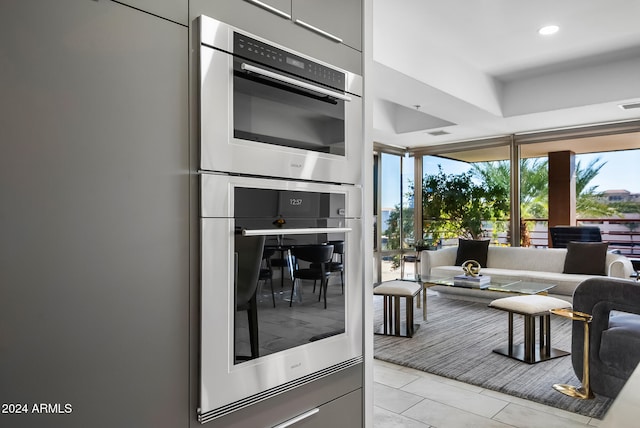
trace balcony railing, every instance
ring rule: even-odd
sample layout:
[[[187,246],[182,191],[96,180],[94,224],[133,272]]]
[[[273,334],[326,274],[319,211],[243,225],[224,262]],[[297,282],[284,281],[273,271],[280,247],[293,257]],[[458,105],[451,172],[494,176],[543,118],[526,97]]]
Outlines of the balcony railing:
[[[640,219],[636,219],[626,218],[622,219],[612,218],[590,218],[586,219],[577,219],[577,226],[595,226],[600,228],[603,242],[609,242],[609,249],[616,250],[629,257],[640,257]],[[531,246],[540,247],[549,247],[548,223],[547,219],[538,219],[530,218],[523,220],[528,224],[531,242]]]
[[[586,218],[577,220],[577,226],[595,226],[600,228],[603,242],[609,242],[609,249],[617,251],[629,257],[640,259],[640,218]],[[545,248],[550,246],[549,242],[548,223],[548,218],[525,218],[524,220],[528,228],[531,247]],[[494,243],[499,244],[509,245],[509,240],[507,232],[503,230],[499,231],[495,231],[490,227],[485,228],[485,237],[493,239]],[[442,241],[443,246],[457,245],[457,238],[452,236],[447,236],[444,231],[437,233],[437,235],[445,237]],[[508,223],[508,221],[504,221],[503,224]]]

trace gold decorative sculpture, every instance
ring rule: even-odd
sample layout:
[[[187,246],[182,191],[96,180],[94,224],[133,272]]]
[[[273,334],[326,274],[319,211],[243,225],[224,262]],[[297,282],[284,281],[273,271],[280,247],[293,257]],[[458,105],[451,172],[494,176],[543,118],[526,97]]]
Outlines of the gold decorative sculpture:
[[[479,276],[480,271],[481,267],[480,263],[474,260],[468,260],[462,263],[462,267],[463,271],[466,276],[475,277]]]

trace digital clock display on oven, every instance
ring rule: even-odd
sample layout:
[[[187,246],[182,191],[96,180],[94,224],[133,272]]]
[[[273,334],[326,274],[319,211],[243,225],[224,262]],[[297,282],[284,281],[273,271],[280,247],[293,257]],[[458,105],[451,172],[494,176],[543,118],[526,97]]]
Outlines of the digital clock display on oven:
[[[294,58],[288,57],[286,57],[286,63],[304,70],[305,66],[304,62],[301,61]]]

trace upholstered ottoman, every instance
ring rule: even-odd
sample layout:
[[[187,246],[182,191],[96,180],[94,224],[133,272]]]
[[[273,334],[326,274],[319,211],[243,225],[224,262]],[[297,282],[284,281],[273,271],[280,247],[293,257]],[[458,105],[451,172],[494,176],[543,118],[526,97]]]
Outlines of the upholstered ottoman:
[[[571,304],[564,300],[552,297],[540,295],[525,295],[495,299],[489,305],[490,307],[508,312],[508,346],[494,349],[494,352],[531,364],[567,355],[569,352],[551,348],[550,309],[559,309],[571,307]],[[524,316],[524,343],[516,346],[513,342],[513,313]],[[539,316],[539,344],[535,342],[535,318]]]
[[[413,304],[415,296],[419,294],[422,288],[422,284],[411,281],[401,280],[394,280],[392,281],[384,282],[373,289],[374,295],[381,295],[384,299],[383,325],[376,330],[376,334],[390,335],[395,336],[412,337],[419,325],[413,323]],[[400,298],[405,298],[406,303],[405,318],[405,322],[401,323],[400,302]]]

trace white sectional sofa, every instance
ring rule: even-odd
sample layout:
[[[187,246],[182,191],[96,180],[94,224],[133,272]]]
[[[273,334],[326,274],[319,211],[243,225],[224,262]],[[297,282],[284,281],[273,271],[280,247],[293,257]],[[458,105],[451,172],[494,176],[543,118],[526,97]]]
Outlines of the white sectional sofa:
[[[561,298],[571,302],[574,291],[578,284],[595,275],[571,274],[563,273],[567,249],[490,246],[487,255],[487,267],[481,269],[481,274],[497,278],[551,283],[556,285],[549,292],[550,296]],[[451,277],[462,273],[462,268],[455,265],[458,246],[454,246],[435,251],[427,250],[421,252],[421,273],[423,278],[429,275],[439,277]],[[608,276],[629,279],[634,270],[631,261],[624,256],[612,253],[606,253],[605,269]],[[435,286],[430,289],[443,293],[473,298],[490,299],[505,297],[509,294],[497,291],[483,290],[445,286]]]

